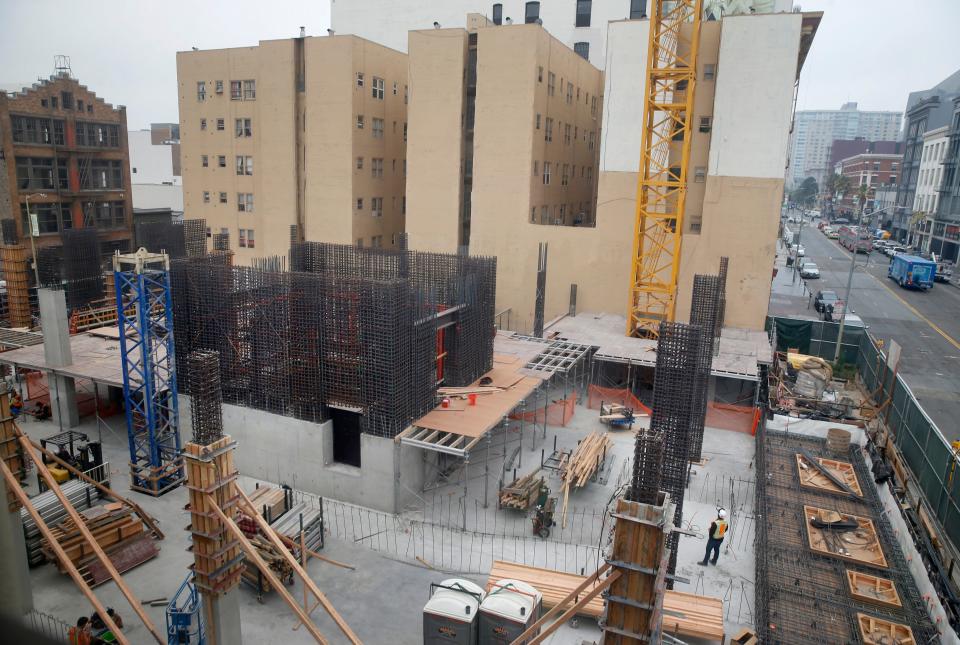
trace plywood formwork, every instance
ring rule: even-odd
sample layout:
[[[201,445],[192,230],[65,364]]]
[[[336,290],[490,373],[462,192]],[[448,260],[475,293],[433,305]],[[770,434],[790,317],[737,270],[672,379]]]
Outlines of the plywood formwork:
[[[840,494],[850,494],[840,486],[818,468],[810,463],[804,455],[797,453],[796,458],[797,467],[801,486],[823,490]],[[816,459],[817,463],[834,477],[844,483],[857,497],[863,497],[863,492],[851,463],[820,457]]]
[[[869,602],[892,607],[902,607],[902,603],[897,592],[896,585],[892,580],[857,571],[847,570],[846,575],[850,593],[855,598]]]
[[[662,629],[664,633],[673,636],[694,637],[712,642],[723,642],[725,635],[723,616],[723,599],[669,590],[664,594]]]
[[[22,481],[26,475],[22,449],[19,442],[10,408],[10,394],[7,390],[0,392],[0,458],[18,481]],[[18,512],[21,507],[19,498],[13,491],[8,489],[7,494],[7,504],[10,512]]]
[[[808,545],[810,549],[827,555],[887,569],[887,561],[882,550],[873,521],[869,518],[848,514],[841,514],[834,510],[804,505],[804,515],[807,520],[806,524]],[[827,522],[852,520],[858,524],[858,528],[847,531],[817,528],[811,523],[816,519]]]
[[[857,617],[862,641],[866,645],[916,645],[916,640],[912,630],[909,626],[861,613],[857,613]]]
[[[3,275],[6,282],[7,292],[8,316],[10,327],[16,328],[21,327],[31,328],[32,324],[31,310],[29,300],[29,281],[27,265],[27,255],[24,246],[17,244],[4,244],[0,249],[0,263],[3,267]]]

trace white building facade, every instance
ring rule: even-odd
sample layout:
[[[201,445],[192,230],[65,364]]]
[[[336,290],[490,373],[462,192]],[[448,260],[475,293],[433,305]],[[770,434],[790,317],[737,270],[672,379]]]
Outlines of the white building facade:
[[[133,205],[134,209],[154,209],[169,208],[177,215],[182,214],[184,209],[183,191],[178,159],[179,155],[179,140],[158,139],[151,130],[130,130],[128,134]]]
[[[923,251],[929,252],[933,223],[939,200],[939,189],[944,171],[944,161],[949,141],[949,129],[947,125],[925,133],[913,206],[914,218],[913,232],[915,240]]]

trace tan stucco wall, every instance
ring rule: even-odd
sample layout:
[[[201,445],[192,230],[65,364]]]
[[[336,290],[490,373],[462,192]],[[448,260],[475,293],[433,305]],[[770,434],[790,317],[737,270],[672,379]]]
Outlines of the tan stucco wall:
[[[411,31],[409,35],[409,66],[410,94],[407,191],[408,197],[408,213],[406,221],[410,249],[449,253],[456,252],[459,241],[459,213],[462,191],[463,136],[461,128],[464,109],[464,90],[467,49],[467,32],[461,28],[423,31]]]

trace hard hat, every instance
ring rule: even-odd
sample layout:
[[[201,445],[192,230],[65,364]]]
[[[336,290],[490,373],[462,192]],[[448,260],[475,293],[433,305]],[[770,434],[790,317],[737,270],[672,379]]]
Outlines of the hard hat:
[[[725,509],[721,508],[719,509],[718,510],[718,517],[721,519],[725,519],[727,516],[727,512]]]

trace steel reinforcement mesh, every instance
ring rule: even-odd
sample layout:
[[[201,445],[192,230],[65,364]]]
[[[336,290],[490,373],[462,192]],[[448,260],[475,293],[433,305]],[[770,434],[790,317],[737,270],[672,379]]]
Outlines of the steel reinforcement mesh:
[[[842,457],[826,453],[824,439],[767,431],[761,425],[757,434],[756,464],[757,470],[756,500],[757,528],[756,541],[755,624],[762,643],[862,643],[857,625],[858,612],[910,626],[918,643],[935,642],[939,640],[877,493],[869,470],[858,448],[854,446]],[[873,521],[888,567],[881,568],[816,553],[809,548],[803,505],[829,509],[869,518]],[[860,498],[801,487],[795,456],[804,449],[814,456],[827,456],[852,462],[864,496]],[[846,573],[849,569],[893,580],[903,605],[899,608],[859,601],[850,595]]]
[[[663,322],[659,329],[650,431],[663,438],[662,459],[662,469],[660,475],[660,489],[668,493],[676,506],[674,521],[676,526],[680,527],[689,463],[690,437],[696,405],[696,391],[690,384],[697,370],[701,339],[701,330],[698,326]],[[671,574],[675,571],[679,533],[671,532],[667,539],[667,545],[671,552],[668,570]],[[636,490],[645,490],[651,486],[643,481],[634,481],[631,486]]]
[[[201,348],[219,353],[223,398],[226,402],[313,421],[327,420],[326,405],[362,412],[361,431],[391,438],[434,405],[437,382],[438,329],[442,326],[444,347],[449,353],[443,372],[445,385],[467,385],[492,367],[495,263],[492,259],[370,249],[304,242],[291,248],[291,272],[282,271],[283,262],[272,257],[253,267],[230,267],[229,252],[173,261],[171,272],[177,356],[185,356]],[[178,374],[189,383],[190,364],[178,362]]]
[[[719,276],[705,275],[694,275],[690,319],[690,323],[699,327],[701,334],[698,352],[697,367],[693,381],[694,399],[693,423],[690,434],[690,461],[697,461],[701,458],[704,428],[707,409],[707,399],[714,352],[715,339],[714,335],[719,314],[721,287]]]
[[[141,223],[138,228],[139,244],[151,252],[166,252],[171,259],[203,256],[206,252],[206,223],[204,219],[190,219],[177,222],[170,221],[152,222]]]
[[[202,445],[209,445],[221,438],[223,434],[222,411],[222,393],[220,379],[219,355],[215,351],[205,350],[197,350],[188,355],[184,362],[189,366],[189,392],[191,399],[191,408],[192,442]]]
[[[19,243],[19,235],[17,229],[16,221],[11,218],[5,218],[0,221],[0,231],[2,231],[2,235],[3,243],[7,245],[15,245]]]

